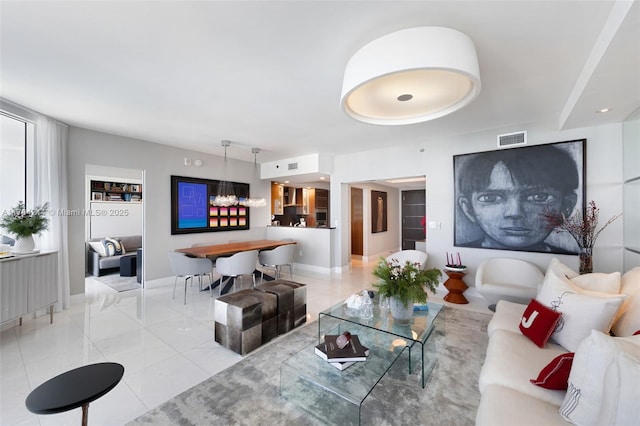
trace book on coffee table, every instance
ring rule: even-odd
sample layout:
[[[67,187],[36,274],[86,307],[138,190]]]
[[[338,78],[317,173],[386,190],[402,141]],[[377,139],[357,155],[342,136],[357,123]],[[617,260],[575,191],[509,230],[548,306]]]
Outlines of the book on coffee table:
[[[352,365],[356,364],[359,361],[346,361],[348,362],[326,362],[330,365],[336,368],[341,371],[346,369]],[[327,357],[324,342],[315,346],[315,354],[324,360],[327,361]]]
[[[351,335],[351,339],[348,345],[340,350],[336,342],[338,335],[325,335],[325,346],[326,360],[329,362],[339,362],[362,361],[366,361],[369,349],[361,344],[357,335]]]

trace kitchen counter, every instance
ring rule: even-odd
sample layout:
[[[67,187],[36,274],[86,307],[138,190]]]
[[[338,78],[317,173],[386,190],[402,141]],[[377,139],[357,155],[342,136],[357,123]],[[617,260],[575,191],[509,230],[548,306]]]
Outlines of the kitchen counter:
[[[335,240],[336,228],[322,227],[305,227],[283,226],[267,226],[266,231],[266,239],[278,240],[287,238],[295,240],[297,243],[294,255],[294,260],[295,268],[324,273],[330,273],[334,265],[333,254],[333,249]]]

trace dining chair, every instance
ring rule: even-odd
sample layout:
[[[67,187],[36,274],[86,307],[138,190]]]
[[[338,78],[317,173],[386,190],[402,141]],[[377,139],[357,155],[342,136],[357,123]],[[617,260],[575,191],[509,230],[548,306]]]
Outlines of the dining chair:
[[[255,271],[258,258],[258,251],[256,250],[238,252],[229,257],[223,257],[216,259],[216,270],[220,276],[219,295],[221,294],[222,290],[224,277],[233,278],[233,286],[235,291],[236,279],[245,275],[252,275],[253,287],[256,285],[254,271]]]
[[[198,247],[202,247],[209,246],[214,244],[216,243],[210,242],[206,242],[202,243],[195,243],[191,244],[191,248]],[[213,283],[213,261],[212,263],[212,267],[207,273],[203,274],[206,275],[209,279],[210,284]],[[200,278],[200,290],[202,290],[202,284],[201,275]]]
[[[270,250],[264,250],[260,252],[258,260],[262,268],[269,267],[275,269],[275,280],[279,279],[280,275],[281,266],[288,266],[289,268],[290,275],[293,276],[293,257],[295,248],[295,244],[286,244],[288,245],[283,245]],[[261,280],[264,281],[264,268],[261,271]]]
[[[196,258],[187,256],[182,253],[172,251],[168,251],[168,255],[170,264],[172,271],[175,275],[174,281],[173,298],[175,298],[175,291],[178,277],[184,278],[184,283],[185,287],[184,292],[184,304],[186,304],[187,285],[190,279],[197,276],[201,279],[202,275],[210,274],[213,268],[213,263],[207,258]],[[212,282],[210,281],[209,289],[210,291],[210,297],[212,297]]]

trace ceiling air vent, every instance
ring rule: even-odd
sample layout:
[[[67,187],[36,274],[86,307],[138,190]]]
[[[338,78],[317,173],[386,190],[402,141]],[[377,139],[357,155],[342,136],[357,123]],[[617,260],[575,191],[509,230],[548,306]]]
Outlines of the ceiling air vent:
[[[497,137],[497,147],[508,147],[516,145],[522,145],[527,143],[527,135],[526,131],[517,132],[499,135]]]
[[[294,163],[288,163],[288,170],[297,170],[298,168],[298,163],[296,162]]]

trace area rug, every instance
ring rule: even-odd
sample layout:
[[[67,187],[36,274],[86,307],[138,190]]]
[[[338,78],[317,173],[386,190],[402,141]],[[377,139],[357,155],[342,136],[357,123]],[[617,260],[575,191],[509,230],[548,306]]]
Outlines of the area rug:
[[[122,277],[117,273],[113,274],[105,275],[98,277],[91,277],[101,283],[106,285],[119,292],[122,292],[141,288],[141,284],[137,282],[136,276],[130,277]]]
[[[473,425],[480,398],[478,387],[479,372],[483,362],[488,340],[486,330],[490,315],[453,308],[445,307],[444,318],[436,324],[436,330],[430,339],[435,339],[436,362],[425,388],[421,387],[420,368],[415,368],[412,375],[408,373],[408,352],[403,354],[364,401],[361,410],[361,425]],[[130,425],[326,425],[326,420],[312,416],[297,405],[280,397],[280,364],[303,347],[317,340],[317,322],[313,322],[271,342],[248,355],[239,362],[164,403],[132,421]]]

